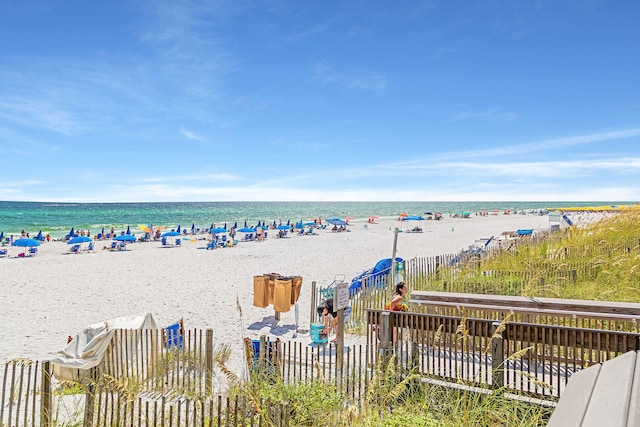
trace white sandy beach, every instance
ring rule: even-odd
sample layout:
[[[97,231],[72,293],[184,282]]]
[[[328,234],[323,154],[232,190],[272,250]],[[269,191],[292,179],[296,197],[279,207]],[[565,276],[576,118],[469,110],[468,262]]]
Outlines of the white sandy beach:
[[[365,222],[356,220],[349,228],[350,232],[333,233],[329,229],[318,230],[315,236],[294,236],[277,240],[270,231],[269,238],[261,242],[240,242],[236,247],[206,251],[206,240],[186,241],[180,248],[161,248],[160,242],[128,244],[128,251],[114,252],[100,249],[109,242],[97,242],[95,253],[67,254],[70,246],[62,242],[42,243],[36,256],[28,258],[15,257],[23,248],[9,247],[10,258],[0,259],[3,343],[0,347],[0,361],[20,357],[46,359],[65,346],[67,335],[74,335],[90,324],[125,315],[151,312],[160,326],[184,318],[186,328],[213,328],[217,342],[232,344],[233,351],[240,351],[242,338],[266,335],[288,340],[295,335],[294,310],[282,314],[279,322],[275,321],[273,307],[257,308],[253,306],[253,276],[272,272],[304,278],[300,300],[300,328],[308,329],[312,281],[324,284],[330,283],[336,274],[344,274],[348,280],[380,260],[391,256],[393,244],[393,226],[405,231],[417,224],[386,220],[364,226]],[[399,233],[397,256],[407,259],[458,252],[480,239],[519,229],[549,229],[549,216],[525,215],[490,215],[422,222],[423,233]],[[297,334],[297,340],[311,343],[309,336]],[[242,318],[236,307],[236,298],[242,306]]]

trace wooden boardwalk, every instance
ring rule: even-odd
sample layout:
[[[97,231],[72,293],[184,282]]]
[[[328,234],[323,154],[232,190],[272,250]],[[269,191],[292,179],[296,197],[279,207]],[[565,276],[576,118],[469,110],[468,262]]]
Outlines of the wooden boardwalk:
[[[640,351],[629,351],[623,355],[601,364],[596,365],[580,371],[572,376],[561,399],[552,415],[548,426],[553,427],[640,426]]]

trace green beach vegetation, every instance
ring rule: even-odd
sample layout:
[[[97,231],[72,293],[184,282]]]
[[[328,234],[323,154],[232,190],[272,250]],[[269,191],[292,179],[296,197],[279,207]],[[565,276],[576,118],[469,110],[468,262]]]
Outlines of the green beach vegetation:
[[[415,290],[424,290],[513,295],[537,297],[633,302],[638,303],[640,299],[640,211],[632,210],[622,212],[582,228],[572,227],[532,240],[525,237],[506,251],[497,251],[491,256],[482,259],[478,258],[460,264],[439,278],[429,277],[415,278],[411,288]]]

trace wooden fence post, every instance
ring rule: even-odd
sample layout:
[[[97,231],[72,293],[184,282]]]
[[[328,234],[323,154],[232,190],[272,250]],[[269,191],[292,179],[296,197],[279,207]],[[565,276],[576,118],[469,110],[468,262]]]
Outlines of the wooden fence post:
[[[265,335],[260,335],[260,344],[258,360],[259,372],[264,373],[266,369],[268,361],[268,357],[267,340]]]
[[[41,392],[40,422],[41,427],[51,427],[52,394],[51,396],[51,361],[44,361],[41,366],[42,371]]]
[[[96,387],[94,383],[91,383],[86,385],[87,390],[85,394],[85,409],[84,414],[83,427],[92,427],[93,425],[94,412],[95,400],[95,393]]]
[[[393,337],[391,320],[390,315],[391,313],[387,311],[380,313],[380,352],[379,357],[383,359],[383,362],[385,365],[391,353],[391,349],[393,345]]]
[[[319,303],[316,299],[317,296],[316,291],[316,281],[312,281],[311,288],[311,299],[310,314],[309,323],[311,324],[315,322],[316,312],[316,307],[317,307]]]
[[[206,330],[206,339],[205,346],[206,344],[205,355],[206,372],[205,383],[205,387],[206,393],[210,395],[213,389],[212,381],[213,373],[213,329],[210,328]]]
[[[504,385],[504,339],[501,333],[495,333],[500,325],[500,322],[493,322],[492,325],[491,351],[492,357],[492,388],[502,388]]]

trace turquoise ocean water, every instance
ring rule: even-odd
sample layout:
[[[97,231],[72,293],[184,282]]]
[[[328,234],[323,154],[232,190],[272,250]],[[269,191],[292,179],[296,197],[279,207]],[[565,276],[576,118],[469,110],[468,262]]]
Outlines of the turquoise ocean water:
[[[5,235],[18,234],[24,229],[32,235],[41,230],[44,234],[49,233],[53,237],[63,236],[73,227],[98,233],[104,227],[109,230],[112,226],[119,231],[131,227],[132,232],[140,234],[137,225],[142,224],[174,228],[179,225],[190,229],[193,223],[198,228],[208,228],[213,222],[216,226],[231,225],[237,221],[240,227],[246,220],[248,225],[256,225],[260,220],[269,223],[275,221],[305,221],[316,217],[325,218],[350,216],[358,220],[367,218],[372,215],[394,218],[401,213],[416,215],[437,211],[446,215],[459,211],[506,210],[530,212],[542,209],[581,206],[594,206],[627,204],[620,202],[412,202],[203,202],[173,203],[61,203],[0,201],[0,229]]]

